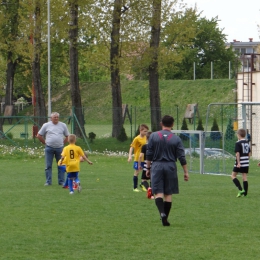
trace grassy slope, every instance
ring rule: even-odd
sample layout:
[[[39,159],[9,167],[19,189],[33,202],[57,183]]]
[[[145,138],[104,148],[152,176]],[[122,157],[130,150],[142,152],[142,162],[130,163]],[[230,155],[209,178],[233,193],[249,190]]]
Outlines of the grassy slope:
[[[223,102],[234,102],[235,96],[232,90],[235,88],[235,82],[232,80],[170,80],[166,81],[160,81],[160,89],[161,107],[173,107],[177,105],[180,109],[180,111],[184,113],[187,104],[195,103],[199,103],[199,109],[203,115],[206,114],[205,110],[210,103]],[[81,89],[82,103],[84,107],[100,107],[109,108],[112,106],[111,91],[109,82],[97,82],[95,83],[85,83],[81,85]],[[122,99],[122,103],[134,106],[149,107],[149,88],[148,81],[124,81],[121,83]],[[57,110],[64,114],[68,114],[70,109],[70,92],[68,87],[66,86],[63,91],[59,91],[59,93],[53,93],[53,97],[55,98],[55,102],[53,102],[53,110]]]

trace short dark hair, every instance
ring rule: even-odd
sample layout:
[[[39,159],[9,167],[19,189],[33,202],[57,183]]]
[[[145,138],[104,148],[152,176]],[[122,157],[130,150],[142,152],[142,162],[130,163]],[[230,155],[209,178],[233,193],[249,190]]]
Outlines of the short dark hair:
[[[237,134],[241,136],[242,138],[246,137],[246,130],[244,129],[238,129]]]
[[[161,121],[163,126],[168,127],[172,127],[174,122],[174,118],[172,116],[166,115],[164,117],[163,115],[162,121]]]

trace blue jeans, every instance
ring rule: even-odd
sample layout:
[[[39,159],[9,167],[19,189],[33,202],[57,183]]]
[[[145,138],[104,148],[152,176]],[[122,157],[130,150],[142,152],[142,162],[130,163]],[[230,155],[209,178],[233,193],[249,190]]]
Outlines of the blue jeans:
[[[52,183],[52,167],[53,161],[54,155],[57,163],[60,160],[63,147],[57,148],[53,148],[49,146],[46,146],[45,149],[45,161],[46,169],[45,167],[46,183],[48,183],[50,186]],[[59,185],[63,185],[64,181],[64,171],[58,168],[58,164],[57,166],[58,172],[58,183]]]

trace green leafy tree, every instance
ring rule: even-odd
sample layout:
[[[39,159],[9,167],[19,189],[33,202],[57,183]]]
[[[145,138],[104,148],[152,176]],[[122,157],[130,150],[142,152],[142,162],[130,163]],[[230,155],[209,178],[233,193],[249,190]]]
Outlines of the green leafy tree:
[[[228,78],[229,66],[229,61],[231,61],[232,66],[235,65],[236,55],[231,48],[226,48],[226,36],[223,32],[223,29],[220,29],[218,25],[218,17],[208,19],[204,17],[197,16],[193,14],[192,18],[195,23],[191,26],[197,30],[193,33],[193,38],[190,38],[189,41],[184,44],[180,42],[177,46],[177,52],[181,55],[182,59],[180,61],[176,60],[172,65],[166,67],[166,71],[167,79],[193,79],[194,69],[194,62],[195,64],[196,79],[206,79],[211,77],[211,62],[213,62],[214,70],[213,78]],[[183,23],[187,17],[183,16]],[[177,68],[172,71],[172,67]]]

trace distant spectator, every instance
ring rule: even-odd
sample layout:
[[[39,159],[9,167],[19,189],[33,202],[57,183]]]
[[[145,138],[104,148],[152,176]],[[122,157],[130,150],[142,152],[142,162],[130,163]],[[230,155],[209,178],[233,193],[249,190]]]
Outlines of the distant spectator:
[[[52,167],[54,155],[57,163],[61,159],[61,155],[64,145],[64,144],[68,142],[69,131],[65,123],[59,122],[59,113],[53,112],[51,115],[51,121],[44,124],[38,132],[37,137],[45,146],[45,171],[46,179],[45,186],[52,185]],[[64,182],[64,172],[58,168],[58,184],[63,186]]]

